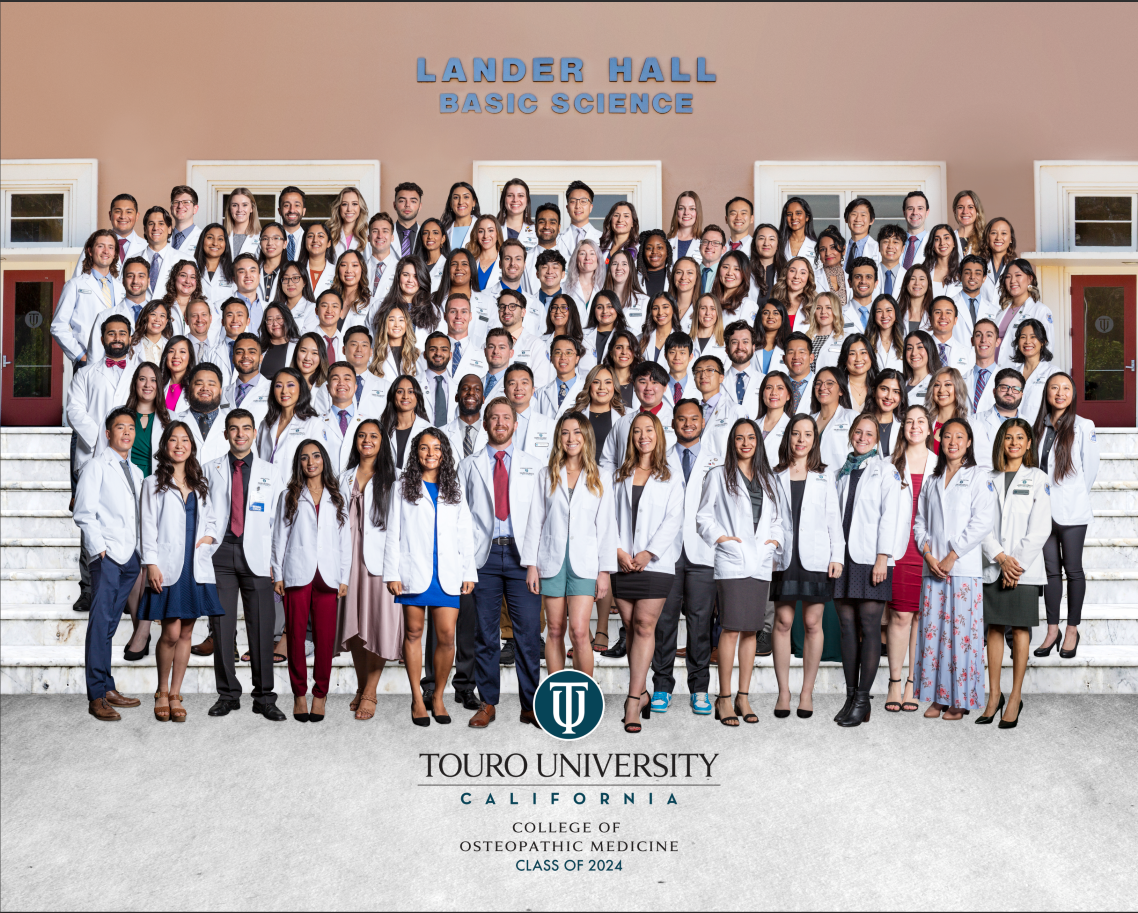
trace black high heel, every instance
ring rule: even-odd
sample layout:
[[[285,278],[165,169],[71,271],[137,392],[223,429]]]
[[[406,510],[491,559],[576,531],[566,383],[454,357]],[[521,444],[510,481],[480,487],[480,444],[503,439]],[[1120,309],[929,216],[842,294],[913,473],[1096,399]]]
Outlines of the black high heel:
[[[1055,640],[1050,646],[1036,648],[1033,652],[1033,656],[1040,658],[1048,657],[1054,648],[1060,647],[1060,656],[1062,656],[1061,646],[1062,638],[1061,634],[1057,631]]]
[[[1078,647],[1081,636],[1079,631],[1076,629],[1076,642],[1075,647],[1068,651],[1061,648],[1059,651],[1059,657],[1063,659],[1070,659],[1076,657]],[[1060,641],[1057,639],[1056,644]]]
[[[650,719],[651,713],[651,702],[643,707],[639,707],[640,700],[649,693],[646,690],[637,696],[629,695],[625,700],[627,716],[627,703],[632,700],[636,700],[638,704],[638,712],[641,719]],[[642,724],[637,722],[629,723],[625,722],[623,726],[625,732],[632,734],[638,733],[642,731]]]
[[[992,716],[980,715],[974,723],[980,725],[991,724],[995,718],[1000,712],[1004,706],[1005,698],[1001,691],[999,702],[995,712]]]
[[[885,708],[886,712],[896,713],[901,712],[902,707],[900,702],[892,701],[887,701],[885,704]],[[890,684],[903,681],[900,678],[895,680],[890,677],[889,682]]]
[[[150,651],[151,635],[148,633],[147,641],[142,651],[131,651],[128,647],[124,647],[124,660],[130,662],[136,662],[148,656]]]
[[[868,691],[856,691],[855,700],[850,712],[845,719],[839,721],[838,725],[844,728],[852,728],[869,721],[871,713],[870,697]]]
[[[736,727],[740,724],[738,716],[721,716],[719,708],[719,701],[723,699],[731,700],[731,694],[726,695],[717,695],[714,714],[715,719],[719,721],[725,726]]]
[[[1003,719],[999,720],[998,729],[1011,729],[1016,728],[1019,718],[1022,713],[1023,705],[1022,699],[1019,704],[1019,709],[1017,712],[1017,718],[1011,722],[1007,722]]]
[[[736,714],[742,716],[743,722],[750,724],[757,724],[759,721],[758,716],[752,712],[751,713],[743,714],[738,705],[738,696],[749,696],[749,692],[738,692],[736,696],[733,708]]]

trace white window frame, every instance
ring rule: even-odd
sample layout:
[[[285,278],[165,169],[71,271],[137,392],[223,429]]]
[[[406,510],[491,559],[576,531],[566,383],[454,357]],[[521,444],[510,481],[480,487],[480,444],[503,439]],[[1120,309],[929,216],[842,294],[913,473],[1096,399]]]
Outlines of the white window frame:
[[[863,161],[859,162],[755,161],[754,166],[754,195],[756,211],[756,224],[763,222],[777,225],[786,198],[797,194],[835,194],[844,196],[853,193],[902,195],[915,190],[923,191],[929,201],[930,211],[926,223],[928,227],[948,221],[946,166],[945,161]],[[844,221],[840,224],[843,236],[849,237]]]
[[[296,185],[309,194],[338,194],[344,187],[353,186],[359,189],[368,208],[369,216],[381,211],[381,169],[379,160],[189,160],[187,164],[186,183],[198,193],[200,209],[195,222],[200,225],[223,221],[223,197],[237,187],[246,187],[254,193],[277,194],[287,185]]]
[[[61,250],[81,247],[98,225],[98,159],[2,159],[0,163],[0,188],[3,198],[2,221],[3,231],[0,246],[6,249],[21,250]],[[64,197],[62,242],[11,242],[11,197],[12,193],[62,193]]]
[[[473,161],[473,182],[483,212],[496,216],[501,192],[506,183],[515,177],[525,180],[532,194],[556,194],[562,200],[567,186],[574,180],[582,180],[597,194],[627,194],[629,201],[635,206],[641,231],[662,226],[662,164],[659,160],[593,161]],[[562,227],[569,225],[567,212],[562,208]]]
[[[1036,160],[1034,164],[1035,214],[1036,245],[1039,252],[1102,252],[1126,255],[1138,251],[1138,229],[1132,220],[1132,239],[1130,247],[1076,247],[1074,243],[1074,199],[1078,196],[1130,196],[1138,194],[1138,161]],[[1138,200],[1131,218],[1138,221]]]

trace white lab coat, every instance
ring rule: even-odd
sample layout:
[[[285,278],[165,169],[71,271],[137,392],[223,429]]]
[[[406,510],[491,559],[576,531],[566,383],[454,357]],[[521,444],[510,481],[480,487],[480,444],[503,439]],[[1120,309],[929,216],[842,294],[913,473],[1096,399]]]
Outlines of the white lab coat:
[[[155,251],[148,246],[142,253],[142,257],[146,260],[148,264],[152,264],[156,256],[160,259],[156,280],[151,287],[151,293],[154,298],[162,298],[165,294],[168,279],[176,264],[184,260],[194,262],[192,256],[186,257],[182,255],[168,243],[161,251]]]
[[[174,408],[168,410],[172,418],[182,419],[184,413],[189,412],[189,406],[186,394],[186,386],[184,382],[181,386]],[[163,391],[162,395],[164,399],[167,397],[173,382],[167,384]]]
[[[887,369],[893,369],[903,372],[904,364],[902,356],[898,354],[895,348],[884,338],[880,338],[877,344],[875,354],[879,371]]]
[[[310,439],[326,445],[323,420],[316,416],[306,419],[299,419],[294,416],[277,439],[278,418],[271,426],[263,422],[259,426],[256,442],[256,450],[261,459],[274,465],[275,489],[278,494],[286,488],[292,476],[294,455],[301,444]]]
[[[434,371],[428,370],[421,371],[417,378],[423,392],[424,403],[431,425],[435,425],[435,402],[437,378],[441,377],[444,389],[447,409],[446,420],[439,427],[446,425],[457,415],[458,406],[456,396],[460,381],[450,376],[449,365],[442,375],[436,375]]]
[[[1093,520],[1091,491],[1098,473],[1100,457],[1095,424],[1090,420],[1077,415],[1071,454],[1074,474],[1056,482],[1055,472],[1057,443],[1049,454],[1047,475],[1050,483],[1051,512],[1054,522],[1060,525],[1089,525]],[[1042,438],[1038,443],[1038,449],[1042,453],[1043,442]]]
[[[223,392],[223,401],[232,404],[234,408],[242,408],[253,414],[255,427],[259,430],[265,418],[271,393],[271,382],[261,374],[256,375],[252,386],[247,392],[240,405],[236,405],[237,385],[239,378],[234,371],[231,381]]]
[[[365,418],[357,408],[348,422],[346,432],[341,434],[339,423],[339,416],[334,406],[330,405],[326,409],[321,411],[320,417],[324,424],[324,434],[326,442],[326,447],[333,462],[337,474],[345,472],[352,448],[356,432]]]
[[[186,544],[186,507],[181,494],[173,483],[163,492],[157,492],[157,476],[153,473],[143,481],[141,497],[141,528],[142,564],[155,566],[161,571],[163,588],[170,587],[177,583],[183,573]],[[215,578],[212,556],[220,544],[223,531],[218,528],[218,512],[213,509],[208,496],[204,500],[198,496],[196,507],[195,543],[192,573],[192,580],[199,584],[214,584]],[[196,546],[197,542],[207,536],[213,538],[213,543]]]
[[[640,414],[639,407],[635,405],[614,423],[597,462],[603,470],[613,473],[622,465],[627,452],[629,433],[633,420]],[[657,415],[664,429],[666,447],[671,448],[677,441],[672,425],[673,409],[665,398]]]
[[[585,373],[579,370],[573,382],[560,405],[558,403],[558,381],[556,377],[536,392],[533,398],[533,407],[556,422],[564,413],[572,409],[578,395],[584,388]]]
[[[1041,360],[1032,375],[1026,379],[1019,411],[1033,426],[1045,398],[1047,384],[1051,376],[1062,371],[1053,358],[1050,362]],[[1017,363],[1015,368],[1023,373],[1023,363]],[[989,383],[994,387],[994,380]]]
[[[416,458],[413,449],[413,443],[417,435],[428,428],[433,427],[431,422],[416,415],[408,437],[403,459],[403,466],[410,460]],[[397,470],[401,474],[402,468],[399,463],[397,432],[393,429],[389,437],[388,441]]]
[[[617,546],[633,558],[642,551],[648,551],[653,556],[644,571],[673,574],[682,549],[685,492],[682,472],[670,468],[670,477],[666,482],[650,474],[644,485],[638,505],[634,529],[632,503],[634,473],[614,485],[614,493],[617,533]]]
[[[936,477],[927,472],[922,484],[914,527],[915,540],[918,550],[923,552],[927,543],[935,559],[941,560],[952,550],[958,555],[950,577],[982,577],[981,542],[997,524],[998,514],[993,484],[988,471],[979,466],[960,468],[946,487],[945,476]],[[923,567],[923,576],[933,577],[926,563]]]
[[[797,254],[792,254],[789,238],[784,247],[784,254],[787,260],[797,256],[811,262],[818,242],[806,236],[803,241],[802,245]]]
[[[997,356],[997,362],[1000,367],[1016,366],[1012,359],[1016,333],[1021,323],[1026,319],[1033,318],[1040,321],[1045,328],[1049,341],[1049,346],[1054,350],[1058,344],[1056,337],[1052,313],[1050,308],[1043,304],[1028,298],[1023,307],[1016,313],[1006,331]],[[999,326],[1003,315],[1000,311],[991,317]]]
[[[744,416],[742,411],[733,398],[721,387],[718,401],[709,417],[705,414],[705,425],[701,440],[720,454],[726,455],[728,444],[728,437],[736,421]],[[697,399],[702,398],[697,395]]]
[[[114,307],[125,298],[125,291],[117,278],[107,275],[111,285],[112,304],[107,308],[101,289],[100,281],[89,273],[83,273],[65,283],[53,314],[50,330],[52,336],[69,359],[74,362],[82,358],[87,350],[87,346],[96,318],[104,311],[109,315]]]
[[[816,572],[826,572],[830,562],[844,563],[845,543],[835,477],[838,469],[828,467],[826,473],[808,472],[801,508],[798,541],[800,563],[804,569]],[[792,505],[790,472],[789,467],[776,475],[787,505]],[[784,570],[790,565],[792,541],[788,539],[782,555],[778,570]],[[793,516],[788,522],[793,531]]]
[[[543,352],[540,338],[524,331],[515,341],[513,363],[522,363],[528,365],[533,372],[535,390],[549,382],[555,374],[547,356]]]
[[[879,424],[879,433],[884,429],[884,440],[879,440],[878,449],[879,458],[883,461],[890,463],[903,436],[903,419],[894,413],[892,421],[886,425]],[[888,443],[888,453],[884,452],[883,444]]]
[[[237,287],[235,282],[226,281],[220,267],[214,273],[212,279],[206,271],[201,271],[200,276],[203,297],[209,302],[212,309],[219,314],[225,301],[237,295]],[[159,293],[156,287],[155,294],[161,297],[164,292]]]
[[[973,409],[976,384],[976,372],[980,370],[974,362],[968,373],[962,375],[968,395],[968,402],[970,413],[974,416],[994,408],[994,401],[995,377],[1000,369],[998,365],[994,364],[987,366],[989,373],[979,401]]]
[[[383,564],[387,538],[387,530],[374,525],[372,518],[374,500],[373,487],[374,479],[369,479],[363,490],[363,545],[362,550],[365,569],[373,577],[383,577]],[[345,501],[346,517],[351,497],[352,487],[356,479],[357,468],[343,470],[338,477],[338,484]],[[350,525],[346,518],[345,525]],[[343,582],[348,582],[346,576]],[[356,534],[352,529],[351,534]]]
[[[364,385],[360,396],[357,402],[357,409],[366,417],[377,418],[381,416],[386,405],[388,391],[391,384],[398,375],[397,373],[381,378],[368,370],[363,373]]]
[[[481,379],[485,377],[488,371],[488,365],[486,361],[484,349],[485,339],[484,335],[477,336],[469,330],[467,336],[460,340],[448,336],[451,344],[452,356],[451,365],[448,369],[456,390],[463,377],[468,374],[474,374]],[[460,358],[456,367],[453,362],[453,355],[456,345],[460,346],[459,351]]]
[[[704,479],[696,520],[697,533],[714,555],[714,579],[750,578],[771,581],[779,552],[789,548],[792,536],[789,507],[780,484],[773,485],[774,499],[764,496],[758,527],[753,523],[751,502],[744,476],[738,472],[738,495],[730,494],[726,486],[726,466],[714,466],[709,469]],[[742,541],[716,542],[721,536],[734,536]],[[767,545],[771,540],[777,545]]]
[[[1039,468],[1021,467],[1015,474],[1010,490],[1005,494],[1004,472],[992,472],[990,478],[994,488],[997,513],[997,523],[982,540],[983,578],[985,583],[994,583],[1001,579],[1001,569],[995,561],[996,556],[1003,553],[1016,560],[1024,570],[1018,584],[1042,586],[1046,583],[1046,573],[1042,549],[1051,533],[1051,499],[1047,476]]]
[[[945,345],[945,352],[947,357],[942,359],[944,367],[951,367],[956,369],[962,377],[967,376],[975,364],[975,351],[971,345],[958,338],[955,333]],[[933,336],[933,342],[937,352],[940,352],[941,341]]]
[[[536,233],[535,225],[532,223],[527,224],[523,221],[522,227],[518,232],[516,239],[524,246],[527,252],[537,246],[538,240]],[[509,238],[508,230],[504,224],[499,224],[500,235],[504,240]]]
[[[84,467],[96,452],[100,439],[106,447],[105,420],[112,409],[125,404],[129,395],[131,381],[137,364],[134,359],[127,359],[127,366],[123,370],[106,366],[105,361],[91,363],[73,374],[69,388],[66,414],[68,423],[78,435],[73,470],[78,471]]]
[[[225,432],[226,418],[232,407],[231,403],[223,398],[220,405],[218,414],[210,428],[209,433],[203,441],[197,422],[192,412],[188,411],[183,415],[183,419],[190,429],[197,449],[196,458],[201,465],[212,461],[229,452],[229,445],[224,436]]]
[[[956,291],[950,296],[957,306],[957,323],[954,335],[958,334],[963,338],[970,341],[974,330],[974,325],[969,300],[973,296],[969,295],[959,286]],[[975,296],[978,300],[977,307],[977,320],[986,318],[995,319],[999,312],[998,298],[995,296],[993,287],[985,284]]]
[[[547,372],[547,378],[546,383],[552,383],[556,376],[556,370],[552,364],[551,353],[552,345],[557,334],[541,334],[539,338],[539,350],[541,354],[538,360],[543,366],[543,371]],[[585,352],[578,361],[577,371],[582,378],[597,364],[596,360],[589,345],[582,340]]]
[[[272,466],[252,452],[244,459],[251,460],[242,539],[242,551],[251,571],[257,576],[268,577],[270,573],[271,523],[273,517],[274,489]],[[227,452],[221,456],[202,465],[204,474],[210,487],[210,506],[215,514],[215,536],[220,544],[228,530],[232,500],[232,474]]]
[[[86,550],[92,558],[103,552],[117,564],[125,564],[139,549],[139,498],[142,490],[143,478],[141,471],[127,459],[127,466],[134,481],[133,491],[120,465],[121,459],[116,452],[108,448],[88,464],[78,481],[72,519],[82,532]]]
[[[434,265],[429,268],[429,273],[431,281],[431,291],[433,292],[437,290],[441,281],[446,261],[445,257],[440,256],[436,261]]]
[[[703,263],[699,248],[700,242],[699,238],[693,238],[690,243],[687,251],[684,256],[694,259],[701,268]],[[679,248],[679,237],[673,237],[668,240],[672,251],[672,260],[673,264],[680,258]]]
[[[272,542],[271,561],[274,580],[283,581],[286,587],[304,586],[313,581],[318,570],[325,585],[334,588],[349,581],[353,553],[348,515],[348,499],[344,497],[344,514],[342,525],[337,516],[337,511],[327,487],[322,492],[319,517],[309,488],[305,485],[301,488],[296,514],[291,523],[286,520],[287,496],[278,496],[272,528]]]
[[[519,418],[524,415],[527,420],[524,430],[524,434],[516,435],[515,442],[520,444],[522,450],[535,456],[544,464],[548,462],[551,451],[556,421],[538,411],[531,398],[531,405]],[[521,429],[521,424],[519,420],[519,433]],[[497,389],[501,393],[500,385]]]
[[[191,226],[189,233],[186,235],[179,247],[174,248],[173,240],[177,232],[176,226],[172,231],[170,237],[170,247],[175,249],[181,259],[187,259],[193,261],[195,257],[196,248],[202,233],[202,228],[196,224]]]
[[[367,267],[367,275],[366,280],[368,288],[372,290],[371,298],[372,302],[382,302],[395,282],[397,265],[400,258],[396,254],[394,248],[390,248],[387,257],[381,262],[385,263],[383,274],[380,278],[378,287],[375,283],[375,273],[380,262],[370,246],[366,250],[365,260]]]
[[[826,367],[836,367],[838,362],[844,340],[844,337],[835,337],[832,333],[817,354],[812,369],[812,373],[816,373]]]
[[[570,263],[580,241],[587,239],[592,240],[599,248],[601,235],[601,231],[589,222],[582,228],[578,229],[571,225],[567,226],[559,235],[557,241],[557,249],[565,259],[567,265]]]
[[[906,383],[906,391],[910,405],[923,405],[927,407],[926,399],[931,379],[931,373],[925,375],[920,382],[911,386]]]
[[[696,520],[705,478],[709,470],[723,464],[723,457],[713,449],[701,445],[692,467],[684,492],[684,521],[678,538],[677,551],[681,546],[688,562],[712,568],[715,559],[714,550],[705,543],[698,533]],[[681,447],[677,443],[668,449],[668,463],[670,469],[683,486],[683,475]]]
[[[892,566],[904,553],[904,549],[897,553],[898,500],[902,492],[900,475],[890,462],[882,460],[870,459],[863,464],[862,474],[856,490],[847,548],[851,562],[862,565],[873,565],[880,554],[888,555],[888,565]],[[837,481],[838,517],[845,518],[850,480],[848,473]]]
[[[784,436],[789,428],[791,414],[784,409],[783,415],[764,439],[764,448],[769,465],[772,471],[779,462],[779,453]],[[764,418],[755,417],[761,433],[763,427]]]
[[[237,256],[243,253],[248,253],[258,257],[260,253],[260,233],[246,235],[239,250],[236,246],[236,235],[227,232],[231,258],[235,260]],[[287,248],[287,237],[286,239],[286,250]]]
[[[475,428],[472,456],[487,445],[488,437],[481,416],[472,426],[465,423],[457,414],[442,430],[446,434],[456,461],[463,460],[464,442],[467,428]]]
[[[772,371],[782,371],[789,374],[784,359],[785,353],[782,347],[776,345],[771,351],[769,361],[767,364],[767,370],[763,371],[765,356],[765,348],[756,349],[753,362],[757,370],[764,376]]]
[[[822,433],[821,448],[821,458],[827,469],[835,475],[839,471],[852,447],[849,442],[849,433],[852,423],[859,413],[858,411],[839,406],[834,415]],[[817,421],[821,413],[813,413],[812,417]]]
[[[611,474],[603,469],[599,472],[603,492],[599,497],[587,488],[585,472],[579,475],[571,503],[568,494],[567,472],[562,468],[556,489],[550,495],[550,471],[547,465],[540,469],[530,509],[520,563],[524,567],[536,566],[541,577],[546,578],[556,576],[568,554],[574,575],[587,579],[596,578],[600,572],[615,573],[618,569],[616,554],[618,539],[614,493]]]
[[[325,257],[325,267],[313,285],[313,300],[318,301],[321,294],[331,288],[332,283],[335,277],[335,262],[334,257],[330,255],[332,251],[327,251]],[[311,272],[309,272],[308,277],[311,282]],[[309,269],[306,264],[305,269]]]
[[[474,544],[473,521],[469,507],[460,485],[460,501],[456,504],[445,503],[440,492],[437,509],[424,484],[420,481],[420,494],[417,503],[408,502],[402,495],[402,482],[397,482],[392,491],[392,499],[388,514],[388,531],[384,554],[384,581],[389,582],[402,582],[404,594],[418,594],[427,590],[432,582],[435,547],[438,554],[438,579],[444,592],[452,596],[460,596],[463,582],[478,580]]]
[[[926,227],[914,237],[919,240],[914,249],[911,265],[918,265],[923,264],[924,260],[925,251],[931,232],[930,228]],[[900,261],[902,265],[907,261],[909,246],[909,241],[914,235],[905,228],[906,232],[906,238],[905,245],[902,251]]]
[[[141,255],[147,246],[146,240],[135,231],[126,237],[127,243],[125,255],[117,257],[120,276],[126,260]],[[80,256],[77,260],[72,277],[73,279],[83,275],[84,256]],[[118,233],[115,231],[117,248]]]
[[[472,518],[474,563],[479,568],[486,564],[495,532],[495,507],[492,463],[494,451],[483,445],[477,445],[474,452],[460,461],[458,472]],[[534,499],[539,475],[544,465],[541,460],[521,450],[515,444],[510,458],[509,481],[509,516],[515,542],[520,554],[521,546],[525,542],[532,503]],[[461,442],[457,453],[462,455]]]
[[[896,505],[895,539],[892,553],[895,559],[899,560],[907,552],[910,535],[913,528],[914,515],[913,480],[911,472],[907,466],[903,478],[899,476],[894,480],[900,487]],[[936,457],[930,451],[925,471],[925,477],[932,472],[935,465]]]

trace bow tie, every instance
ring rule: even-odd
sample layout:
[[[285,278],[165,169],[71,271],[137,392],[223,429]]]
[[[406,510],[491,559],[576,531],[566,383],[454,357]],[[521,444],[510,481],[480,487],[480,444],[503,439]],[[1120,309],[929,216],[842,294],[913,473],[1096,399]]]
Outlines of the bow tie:
[[[117,367],[123,369],[126,367],[126,359],[117,360],[107,357],[105,363],[107,367]]]

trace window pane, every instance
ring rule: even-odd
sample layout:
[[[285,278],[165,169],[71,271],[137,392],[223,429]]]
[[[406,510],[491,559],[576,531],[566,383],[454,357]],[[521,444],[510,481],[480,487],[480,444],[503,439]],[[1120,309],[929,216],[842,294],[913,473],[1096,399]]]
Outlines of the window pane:
[[[50,218],[22,219],[12,218],[11,223],[11,242],[16,243],[58,243],[63,241],[63,218],[54,219]]]
[[[63,194],[18,194],[14,193],[11,197],[11,216],[16,217],[22,217],[39,218],[48,217],[63,218]]]
[[[787,196],[797,196],[806,201],[811,210],[815,232],[817,233],[831,226],[840,228],[842,224],[841,215],[841,197],[836,194],[791,194]]]
[[[1124,399],[1124,318],[1124,293],[1122,287],[1091,287],[1084,290],[1085,399],[1093,401],[1115,401]]]
[[[51,376],[52,350],[49,330],[53,310],[51,282],[15,282],[14,350],[13,397],[51,397]]]
[[[326,222],[331,217],[332,207],[338,194],[307,194],[305,206],[306,213],[302,223],[305,227],[318,222]]]
[[[595,194],[592,213],[589,221],[596,229],[601,230],[605,218],[614,204],[628,200],[628,195],[624,193],[617,194]]]
[[[1132,227],[1131,222],[1076,222],[1075,231],[1075,247],[1120,247],[1127,248],[1131,247]]]
[[[1087,220],[1124,221],[1129,222],[1132,217],[1132,197],[1078,196],[1075,200],[1075,217],[1077,221]]]

